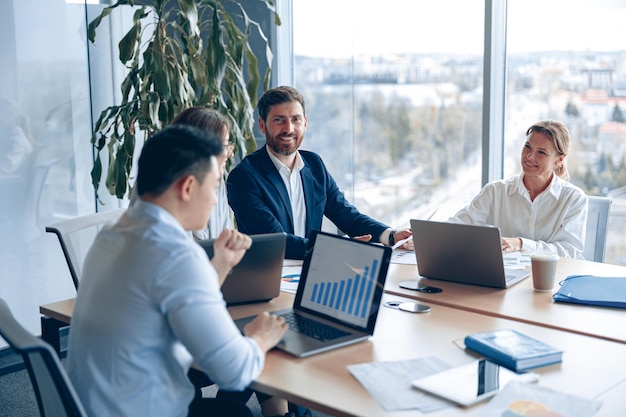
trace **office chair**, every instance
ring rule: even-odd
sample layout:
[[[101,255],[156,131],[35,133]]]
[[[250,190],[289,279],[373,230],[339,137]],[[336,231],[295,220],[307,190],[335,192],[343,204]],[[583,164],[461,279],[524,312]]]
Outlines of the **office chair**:
[[[588,216],[586,230],[585,244],[583,254],[584,259],[597,262],[603,262],[605,253],[609,213],[612,200],[606,197],[592,196],[588,196]]]
[[[123,208],[114,210],[95,213],[59,222],[46,227],[46,231],[57,235],[60,244],[71,274],[74,285],[77,290],[81,276],[81,268],[87,251],[93,242],[98,231],[105,225],[113,222],[120,218],[127,209]],[[41,317],[42,335],[50,342],[57,354],[61,355],[60,337],[59,332],[61,328],[67,327],[67,325],[55,319],[48,317]],[[196,388],[214,384],[203,372],[191,368],[187,375]]]
[[[17,353],[21,354],[30,377],[37,401],[41,416],[48,417],[87,417],[87,414],[72,384],[56,354],[48,344],[26,331],[15,319],[5,301],[0,298],[0,334]]]
[[[34,167],[32,173],[31,182],[24,207],[23,215],[24,229],[24,235],[27,240],[31,240],[41,235],[41,229],[43,226],[40,222],[42,217],[40,213],[43,192],[47,178],[52,167],[61,160],[56,158],[45,163],[39,164]]]
[[[46,227],[46,231],[57,235],[60,244],[67,263],[76,289],[78,289],[79,282],[81,277],[81,268],[87,251],[95,239],[96,235],[103,225],[113,222],[120,218],[127,209],[123,208],[114,210],[95,213],[59,222]]]

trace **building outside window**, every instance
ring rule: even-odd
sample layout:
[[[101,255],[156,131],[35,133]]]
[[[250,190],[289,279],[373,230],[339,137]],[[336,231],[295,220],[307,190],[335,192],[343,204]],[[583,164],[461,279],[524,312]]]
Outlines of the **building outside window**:
[[[425,218],[434,213],[433,220],[445,220],[466,204],[482,187],[481,169],[483,161],[482,138],[485,1],[447,0],[435,2],[392,0],[384,2],[348,0],[336,2],[316,0],[293,2],[293,38],[295,83],[308,101],[309,129],[303,146],[321,154],[349,198],[363,211],[396,227],[407,226],[410,218]],[[572,129],[573,149],[567,160],[572,182],[591,195],[607,195],[613,198],[605,262],[626,264],[626,92],[626,49],[621,41],[626,35],[626,4],[607,0],[581,3],[558,0],[509,0],[507,13],[505,108],[497,110],[495,117],[503,117],[504,132],[499,140],[503,140],[501,159],[505,178],[519,172],[525,129],[537,121],[550,118],[563,121]]]

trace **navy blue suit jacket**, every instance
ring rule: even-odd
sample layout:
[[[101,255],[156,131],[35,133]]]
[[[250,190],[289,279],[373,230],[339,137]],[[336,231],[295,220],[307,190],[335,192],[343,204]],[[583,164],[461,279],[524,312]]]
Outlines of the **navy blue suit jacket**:
[[[344,195],[325,166],[320,156],[310,151],[299,151],[305,165],[301,172],[301,176],[306,209],[306,238],[294,236],[293,217],[288,192],[280,175],[264,147],[249,155],[230,172],[227,181],[227,194],[229,203],[234,213],[238,230],[249,235],[265,233],[285,232],[287,236],[286,258],[293,259],[303,259],[312,230],[320,230],[322,226],[322,219],[324,215],[342,231],[351,237],[368,234],[372,234],[372,241],[379,241],[380,236],[387,226],[361,213],[345,199]]]

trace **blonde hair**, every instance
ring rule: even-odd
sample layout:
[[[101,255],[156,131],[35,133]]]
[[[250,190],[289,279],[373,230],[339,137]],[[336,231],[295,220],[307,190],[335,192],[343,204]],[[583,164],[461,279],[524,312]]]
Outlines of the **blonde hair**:
[[[549,120],[536,123],[527,129],[526,134],[527,138],[531,133],[536,132],[545,134],[551,141],[554,145],[559,155],[564,156],[564,159],[554,167],[554,173],[565,180],[569,180],[570,176],[566,166],[565,158],[569,152],[571,141],[571,136],[568,128],[562,122],[556,121]]]

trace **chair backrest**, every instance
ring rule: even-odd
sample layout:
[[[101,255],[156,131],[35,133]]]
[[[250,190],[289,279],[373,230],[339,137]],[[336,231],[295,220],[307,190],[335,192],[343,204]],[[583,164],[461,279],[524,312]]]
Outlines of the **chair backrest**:
[[[600,262],[604,261],[607,233],[609,212],[612,201],[609,197],[588,196],[588,216],[586,228],[586,235],[583,256],[585,260]]]
[[[17,353],[21,354],[30,377],[38,404],[41,416],[48,417],[54,417],[75,416],[86,417],[87,414],[66,372],[56,354],[50,345],[26,331],[15,319],[5,301],[0,298],[0,334]]]
[[[40,222],[40,211],[43,192],[47,178],[52,167],[61,160],[56,158],[44,163],[34,166],[32,170],[31,183],[28,192],[25,206],[23,211],[24,227],[24,234],[27,240],[33,239],[41,235],[41,227],[43,227]]]
[[[77,290],[81,276],[81,270],[83,262],[87,252],[94,240],[97,234],[104,225],[115,221],[120,218],[127,209],[123,208],[109,211],[105,211],[78,217],[56,223],[46,227],[46,231],[57,235],[59,241],[70,271],[71,277]]]

